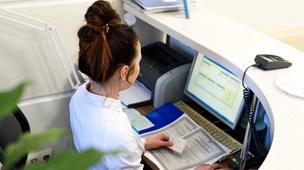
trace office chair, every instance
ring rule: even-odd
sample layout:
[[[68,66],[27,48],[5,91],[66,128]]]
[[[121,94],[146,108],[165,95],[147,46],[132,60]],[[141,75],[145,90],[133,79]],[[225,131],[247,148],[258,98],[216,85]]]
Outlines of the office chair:
[[[28,122],[25,116],[21,110],[16,106],[16,110],[11,114],[3,119],[0,123],[0,161],[3,165],[4,154],[5,156],[5,150],[6,148],[9,144],[17,141],[19,137],[22,133],[30,131],[29,123]],[[18,169],[24,166],[26,162],[27,158],[27,154],[17,163],[12,167],[9,169]]]

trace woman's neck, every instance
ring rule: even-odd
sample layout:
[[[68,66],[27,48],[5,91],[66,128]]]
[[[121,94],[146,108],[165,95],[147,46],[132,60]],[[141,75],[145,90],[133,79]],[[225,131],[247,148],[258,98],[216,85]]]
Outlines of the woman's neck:
[[[111,85],[111,83],[103,84],[97,83],[93,81],[91,81],[88,85],[87,87],[88,91],[89,91],[94,94],[102,96],[109,97],[114,99],[118,99],[118,97],[119,89],[118,91],[116,87],[115,89],[115,85]]]

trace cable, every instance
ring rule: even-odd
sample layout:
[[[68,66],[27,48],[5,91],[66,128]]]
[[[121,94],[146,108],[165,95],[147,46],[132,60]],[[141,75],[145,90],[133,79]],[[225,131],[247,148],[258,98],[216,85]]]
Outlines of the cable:
[[[246,87],[245,88],[244,82],[244,78],[247,71],[250,67],[259,67],[260,65],[260,63],[256,63],[246,68],[242,77],[242,84],[244,88],[243,93],[244,100],[245,106],[245,112],[247,113],[248,117],[248,121],[250,125],[251,131],[251,132],[253,139],[255,145],[257,149],[261,155],[261,156],[266,157],[267,153],[267,150],[265,146],[261,143],[256,129],[255,126],[254,122],[253,117],[254,106],[250,104],[250,89]]]
[[[248,69],[252,67],[258,67],[262,64],[259,63],[255,63],[257,64],[254,64],[246,68],[243,74],[242,79],[242,85],[244,88],[245,89],[248,87],[245,87],[244,82],[245,75]]]

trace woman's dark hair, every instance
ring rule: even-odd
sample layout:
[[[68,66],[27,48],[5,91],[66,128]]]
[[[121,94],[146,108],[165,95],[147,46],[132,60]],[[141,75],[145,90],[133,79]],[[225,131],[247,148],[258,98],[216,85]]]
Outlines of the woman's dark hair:
[[[131,66],[127,76],[129,76],[134,68],[132,62],[137,54],[137,50],[136,47],[139,40],[135,32],[128,26],[121,23],[120,17],[112,7],[110,3],[102,0],[98,0],[91,5],[86,12],[85,17],[87,24],[81,27],[78,32],[79,42],[79,55],[78,64],[79,70],[88,76],[94,81],[100,83],[105,83],[110,79],[118,68],[124,65]]]

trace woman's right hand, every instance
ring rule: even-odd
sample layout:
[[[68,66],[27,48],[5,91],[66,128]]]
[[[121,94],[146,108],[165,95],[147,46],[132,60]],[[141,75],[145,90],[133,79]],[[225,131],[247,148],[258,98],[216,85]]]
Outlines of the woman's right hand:
[[[146,150],[150,150],[165,146],[171,146],[174,144],[170,141],[169,140],[169,136],[166,135],[162,133],[160,134],[159,134],[153,137],[149,138],[146,139],[145,148]]]

